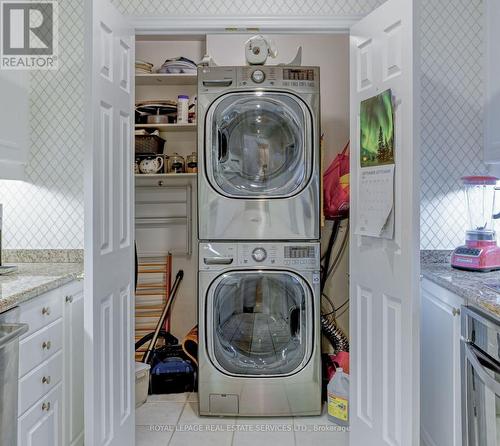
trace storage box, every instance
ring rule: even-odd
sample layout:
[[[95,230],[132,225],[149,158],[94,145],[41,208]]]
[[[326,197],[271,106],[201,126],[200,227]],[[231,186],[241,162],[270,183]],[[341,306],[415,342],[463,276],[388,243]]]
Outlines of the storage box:
[[[151,365],[139,362],[135,362],[136,384],[136,390],[135,388],[136,396],[136,403],[135,407],[137,408],[146,402],[148,394],[150,373],[150,366]]]

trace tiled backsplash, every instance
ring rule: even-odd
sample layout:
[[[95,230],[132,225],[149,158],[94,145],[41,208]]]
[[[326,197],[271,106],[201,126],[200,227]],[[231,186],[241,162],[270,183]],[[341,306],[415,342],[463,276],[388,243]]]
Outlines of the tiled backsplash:
[[[421,245],[423,249],[450,249],[462,241],[465,222],[464,204],[459,179],[461,175],[485,172],[482,162],[482,130],[481,115],[483,90],[482,69],[482,0],[422,0],[422,145],[422,236]],[[28,169],[29,182],[0,181],[0,199],[5,208],[4,233],[4,247],[18,249],[83,248],[83,242],[83,14],[83,2],[79,0],[65,0],[59,4],[60,18],[60,69],[56,71],[42,71],[33,73],[31,85],[31,135],[32,151]],[[257,0],[253,2],[228,0],[113,0],[114,4],[127,14],[160,15],[346,15],[367,13],[384,1],[380,0]]]
[[[27,249],[77,249],[83,247],[83,120],[84,116],[83,103],[84,88],[83,55],[84,2],[80,0],[65,0],[59,3],[59,69],[55,71],[32,71],[30,83],[31,152],[27,172],[28,182],[0,181],[0,202],[4,204],[3,244],[4,248]]]

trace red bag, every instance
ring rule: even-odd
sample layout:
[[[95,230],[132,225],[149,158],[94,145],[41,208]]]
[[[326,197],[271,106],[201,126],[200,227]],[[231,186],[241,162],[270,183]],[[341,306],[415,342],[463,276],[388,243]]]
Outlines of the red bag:
[[[325,219],[340,219],[348,217],[349,213],[349,201],[350,197],[349,176],[350,169],[349,162],[349,142],[341,153],[337,155],[324,174],[323,178],[324,200],[323,206]]]

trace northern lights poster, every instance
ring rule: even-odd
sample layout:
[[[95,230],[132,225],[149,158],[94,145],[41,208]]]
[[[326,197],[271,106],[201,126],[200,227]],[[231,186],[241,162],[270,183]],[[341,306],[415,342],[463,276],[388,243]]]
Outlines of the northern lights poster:
[[[361,102],[360,111],[360,155],[361,167],[371,167],[390,164],[394,164],[394,115],[392,97],[392,91],[389,89],[376,96]]]

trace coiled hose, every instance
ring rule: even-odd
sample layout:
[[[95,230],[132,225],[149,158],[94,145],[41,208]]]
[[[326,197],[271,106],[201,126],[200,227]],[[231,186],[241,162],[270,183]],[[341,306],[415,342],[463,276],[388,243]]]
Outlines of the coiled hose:
[[[349,341],[345,333],[337,326],[333,313],[328,315],[321,315],[321,322],[322,332],[331,344],[333,348],[335,354],[341,351],[349,352]]]
[[[343,330],[338,327],[336,321],[336,309],[332,302],[323,291],[327,282],[330,277],[336,270],[338,266],[345,247],[347,243],[347,230],[344,238],[341,242],[341,246],[330,268],[330,265],[333,249],[338,237],[341,222],[337,219],[334,223],[327,250],[325,254],[324,265],[322,273],[321,288],[322,295],[330,304],[333,309],[333,312],[322,314],[320,319],[321,323],[322,332],[331,344],[335,354],[341,351],[349,352],[349,341]]]

